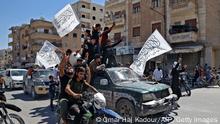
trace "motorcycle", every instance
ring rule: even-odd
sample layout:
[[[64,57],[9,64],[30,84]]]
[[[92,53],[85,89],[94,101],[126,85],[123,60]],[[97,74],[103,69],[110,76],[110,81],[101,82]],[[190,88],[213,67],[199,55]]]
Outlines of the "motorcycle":
[[[105,108],[106,104],[106,102],[105,98],[102,93],[97,93],[93,95],[93,94],[89,92],[85,92],[82,94],[82,98],[80,100],[82,104],[81,103],[80,110],[80,115],[77,116],[74,111],[74,105],[69,107],[71,108],[68,110],[67,119],[67,123],[70,124],[96,124],[96,123],[100,124],[102,123],[101,118],[105,117],[114,119],[118,119],[119,120],[123,118],[118,114],[115,112],[109,109]],[[63,124],[63,121],[61,117],[58,112],[58,124]],[[99,122],[95,122],[98,121],[95,119],[99,118]],[[87,118],[81,118],[82,116]]]
[[[0,124],[25,124],[24,120],[18,115],[13,113],[8,113],[7,109],[14,110],[12,111],[20,112],[21,110],[20,108],[12,104],[10,104],[6,102],[6,98],[4,94],[4,91],[0,91]]]
[[[204,87],[205,85],[205,87],[218,85],[220,88],[220,74],[218,73],[216,74],[212,74],[211,78],[206,81]]]
[[[180,72],[180,87],[181,91],[186,93],[187,96],[191,96],[191,90],[188,84],[189,84],[187,74],[186,72],[182,72],[181,74]]]

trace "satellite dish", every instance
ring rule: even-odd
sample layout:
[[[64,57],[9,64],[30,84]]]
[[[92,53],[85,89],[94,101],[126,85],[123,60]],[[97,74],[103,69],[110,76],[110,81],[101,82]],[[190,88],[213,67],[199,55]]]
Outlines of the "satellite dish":
[[[69,61],[72,66],[76,64],[78,58],[81,58],[81,55],[78,53],[74,52],[70,55],[69,60]]]

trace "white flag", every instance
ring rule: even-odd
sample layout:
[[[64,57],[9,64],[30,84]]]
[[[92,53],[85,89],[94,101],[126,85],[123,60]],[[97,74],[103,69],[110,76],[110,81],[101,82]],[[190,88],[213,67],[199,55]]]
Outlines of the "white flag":
[[[68,5],[67,5],[55,15],[53,22],[52,22],[55,27],[56,28],[58,33],[60,37],[62,37],[69,33],[80,23],[78,17],[73,9],[69,3]]]
[[[140,75],[144,75],[143,74],[145,67],[147,61],[162,54],[167,52],[173,49],[170,46],[157,30],[155,30],[150,37],[149,37],[140,51],[136,60],[131,64],[130,68],[134,70],[134,71]]]
[[[35,62],[35,65],[39,65],[37,66],[42,67],[43,65],[39,60],[39,55],[37,51]]]
[[[53,67],[60,63],[60,59],[59,58],[55,51],[58,48],[56,47],[48,41],[46,41],[43,46],[37,54],[36,58],[36,62],[34,62],[40,66],[43,65],[46,69],[52,67]]]

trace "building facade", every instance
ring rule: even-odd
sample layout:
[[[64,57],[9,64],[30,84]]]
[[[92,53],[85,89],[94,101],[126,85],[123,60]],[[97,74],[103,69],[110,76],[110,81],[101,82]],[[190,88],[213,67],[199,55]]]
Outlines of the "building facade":
[[[83,41],[84,33],[85,30],[89,30],[91,31],[93,25],[94,25],[98,23],[104,26],[104,6],[97,4],[91,2],[91,0],[79,0],[79,1],[73,4],[72,3],[72,8],[74,9],[78,16],[80,21],[80,25],[79,25],[71,32],[62,38],[62,42],[64,50],[68,49],[77,50],[81,48],[81,45]]]
[[[220,30],[220,23],[219,21],[220,17],[219,13],[220,9],[218,6],[220,5],[220,1],[208,0],[184,0],[180,1],[170,0],[169,4],[170,18],[170,25],[169,36],[170,40],[169,40],[172,45],[174,49],[171,53],[171,55],[167,57],[172,60],[179,56],[183,58],[183,63],[187,64],[191,68],[195,67],[196,64],[204,65],[206,63],[212,67],[219,67],[220,63],[219,54],[220,56],[220,38],[218,34]]]
[[[12,51],[9,47],[8,49],[1,49],[0,52],[0,61],[1,59],[0,64],[0,69],[9,68],[11,64],[12,60]]]
[[[107,27],[111,27],[114,21],[116,24],[109,35],[109,39],[112,41],[116,41],[120,39],[124,40],[121,43],[115,47],[115,52],[116,58],[119,63],[126,64],[130,64],[132,61],[132,56],[134,52],[134,50],[129,41],[130,40],[128,37],[128,27],[129,23],[128,22],[129,18],[128,9],[128,5],[129,1],[127,0],[107,0],[105,3],[105,26]]]
[[[51,43],[59,48],[62,48],[62,40],[58,35],[56,31],[56,30],[51,22],[43,20],[44,19],[31,19],[30,24],[23,24],[22,26],[18,26],[12,27],[10,28],[12,35],[12,42],[9,44],[12,44],[12,48],[13,66],[16,67],[25,67],[35,62],[36,54],[40,49],[43,45],[44,42],[47,41],[51,42]]]
[[[125,13],[127,13],[127,40],[128,44],[133,47],[134,51],[133,59],[135,58],[140,50],[147,39],[156,28],[170,44],[173,50],[165,54],[150,60],[147,64],[146,68],[155,68],[157,65],[166,66],[170,68],[173,62],[178,60],[179,56],[183,58],[183,63],[188,65],[191,71],[196,64],[204,65],[206,63],[211,66],[220,66],[219,53],[219,45],[220,39],[218,33],[220,29],[219,22],[220,15],[219,14],[219,7],[220,1],[208,0],[127,0],[126,4],[127,8]],[[111,0],[111,1],[117,1],[115,0]],[[116,0],[118,1],[123,1],[121,0]]]

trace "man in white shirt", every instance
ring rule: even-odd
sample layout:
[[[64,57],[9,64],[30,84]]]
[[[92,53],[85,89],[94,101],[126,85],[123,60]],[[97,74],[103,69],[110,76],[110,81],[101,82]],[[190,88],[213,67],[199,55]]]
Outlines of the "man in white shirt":
[[[153,74],[153,78],[158,82],[160,82],[163,77],[163,73],[160,67],[158,67],[154,70]]]

